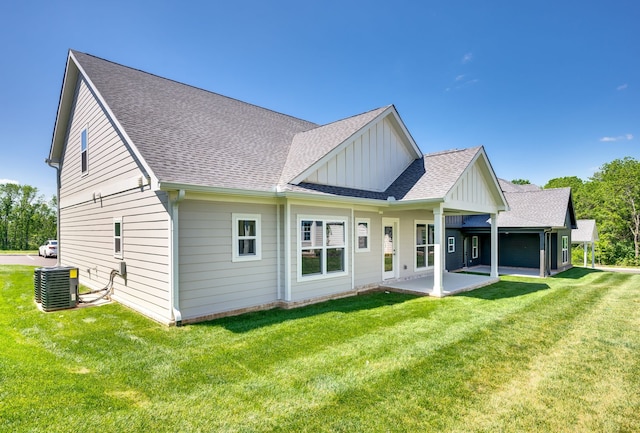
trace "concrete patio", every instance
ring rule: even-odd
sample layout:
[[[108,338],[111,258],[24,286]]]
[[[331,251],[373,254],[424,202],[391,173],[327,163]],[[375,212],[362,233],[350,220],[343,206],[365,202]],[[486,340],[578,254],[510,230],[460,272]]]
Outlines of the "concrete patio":
[[[488,275],[479,275],[450,272],[443,273],[443,296],[448,296],[463,292],[469,291],[492,284],[499,281],[499,278],[493,278]],[[433,296],[434,276],[432,274],[423,277],[412,279],[383,283],[380,288],[394,291],[425,295]]]

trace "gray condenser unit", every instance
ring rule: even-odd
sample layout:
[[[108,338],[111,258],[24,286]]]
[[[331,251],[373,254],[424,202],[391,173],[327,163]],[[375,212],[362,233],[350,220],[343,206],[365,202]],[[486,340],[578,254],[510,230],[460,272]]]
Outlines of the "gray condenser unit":
[[[44,311],[52,311],[77,307],[78,297],[78,268],[70,267],[53,267],[51,268],[40,268],[40,290],[41,306]]]
[[[34,272],[34,296],[35,300],[37,303],[41,303],[41,281],[42,269],[44,268],[36,268]]]

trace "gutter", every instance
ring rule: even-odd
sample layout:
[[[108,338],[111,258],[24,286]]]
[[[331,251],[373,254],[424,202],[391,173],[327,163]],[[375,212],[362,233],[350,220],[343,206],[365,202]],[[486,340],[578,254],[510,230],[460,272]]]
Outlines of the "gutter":
[[[61,166],[59,161],[54,161],[49,158],[45,159],[45,163],[56,170],[56,180],[57,186],[56,190],[57,204],[57,238],[58,242],[56,260],[57,258],[56,266],[59,267],[61,266],[61,260],[60,247],[61,243],[60,236],[61,236],[60,231],[60,207],[61,209],[60,200],[60,189],[61,181],[60,176]]]

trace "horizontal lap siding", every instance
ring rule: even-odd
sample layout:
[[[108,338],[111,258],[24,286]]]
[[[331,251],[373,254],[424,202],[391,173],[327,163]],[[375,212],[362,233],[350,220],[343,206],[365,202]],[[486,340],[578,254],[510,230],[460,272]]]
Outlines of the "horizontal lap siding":
[[[158,320],[169,321],[169,224],[166,194],[150,191],[149,187],[133,188],[129,180],[147,176],[83,80],[79,82],[62,163],[60,201],[60,253],[62,265],[78,266],[80,273],[80,283],[94,289],[106,287],[111,269],[119,269],[120,260],[113,256],[113,218],[122,218],[123,259],[126,263],[127,273],[126,280],[117,276],[114,281],[114,298]],[[80,155],[80,133],[86,127],[88,131],[88,174],[83,176],[81,172]],[[108,195],[93,199],[96,191],[109,191]]]
[[[377,212],[373,213],[363,212],[355,212],[355,217],[356,221],[360,218],[366,218],[370,219],[369,245],[370,251],[366,252],[356,252],[354,257],[355,261],[355,286],[358,287],[377,283],[381,281],[382,271],[382,228],[381,217]],[[357,237],[355,241],[357,244]]]
[[[183,319],[191,319],[224,312],[253,307],[277,301],[277,266],[276,205],[198,201],[186,200],[180,204],[179,212],[180,288],[180,306]],[[248,214],[259,214],[261,219],[261,239],[262,249],[261,260],[238,262],[232,262],[232,217],[233,213]]]

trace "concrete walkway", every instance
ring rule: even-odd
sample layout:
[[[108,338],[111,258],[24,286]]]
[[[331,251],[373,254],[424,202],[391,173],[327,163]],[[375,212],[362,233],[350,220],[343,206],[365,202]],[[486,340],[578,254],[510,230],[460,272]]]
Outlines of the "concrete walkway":
[[[499,278],[491,278],[491,276],[444,272],[443,277],[443,296],[447,296],[472,290],[492,284],[499,281]],[[381,284],[380,288],[396,291],[424,295],[435,296],[433,293],[434,275],[428,275],[423,277],[413,279],[398,281],[392,281]]]

